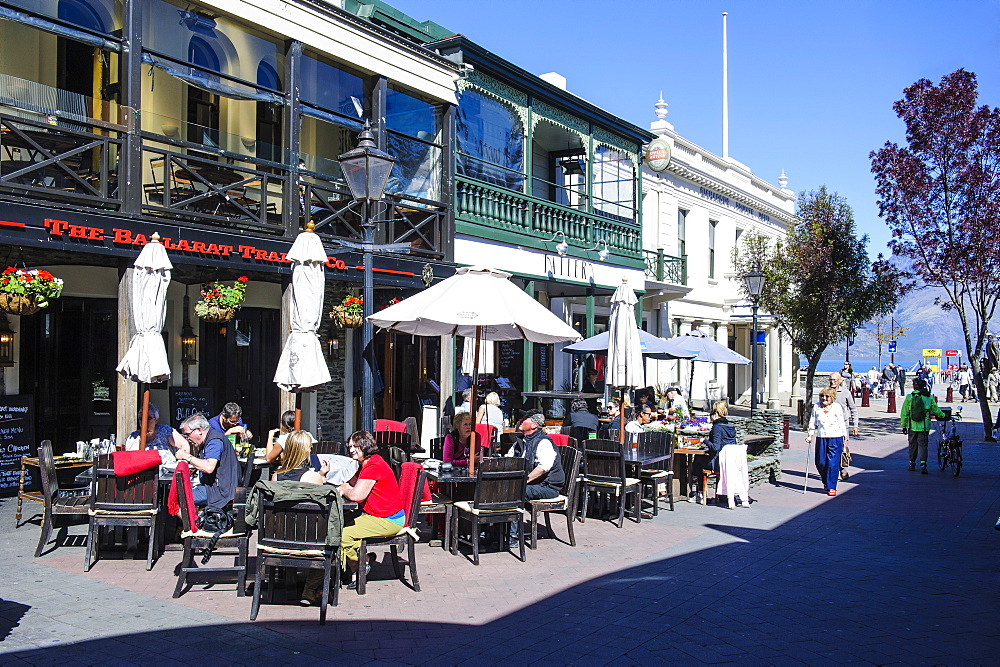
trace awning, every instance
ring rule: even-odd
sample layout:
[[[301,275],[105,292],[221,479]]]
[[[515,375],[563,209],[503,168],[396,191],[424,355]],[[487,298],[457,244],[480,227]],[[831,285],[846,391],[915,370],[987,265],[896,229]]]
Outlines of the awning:
[[[202,70],[188,66],[184,66],[180,69],[148,53],[143,53],[142,62],[160,69],[166,73],[190,85],[214,94],[237,100],[266,102],[283,105],[285,101],[283,97],[274,93],[234,83],[225,83],[212,79]]]
[[[117,52],[121,50],[120,45],[114,42],[87,32],[59,24],[2,6],[0,6],[0,19],[5,19],[43,30],[51,33],[79,41],[92,46]]]

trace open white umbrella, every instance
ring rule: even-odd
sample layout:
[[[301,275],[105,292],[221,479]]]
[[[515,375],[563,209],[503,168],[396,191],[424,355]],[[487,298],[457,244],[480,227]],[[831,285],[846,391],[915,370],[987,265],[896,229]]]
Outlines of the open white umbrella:
[[[331,379],[317,334],[323,312],[325,273],[324,265],[328,260],[328,256],[320,238],[314,233],[311,221],[304,231],[298,235],[287,255],[293,265],[292,270],[290,318],[290,332],[280,356],[273,381],[281,388],[290,392],[306,392],[314,390]]]
[[[483,267],[464,267],[458,269],[455,275],[368,317],[378,328],[424,336],[458,335],[473,338],[476,358],[482,341],[523,340],[544,344],[580,340],[580,336],[574,329],[508,280],[510,273]],[[469,472],[474,475],[475,457],[475,434],[471,444]],[[478,357],[474,363],[473,387],[478,386]],[[476,412],[476,391],[472,395],[471,414]]]
[[[683,335],[667,339],[667,349],[671,351],[687,351],[696,355],[693,360],[710,363],[720,363],[734,365],[745,365],[750,364],[751,360],[739,354],[709,337],[703,332],[699,330],[694,330]],[[693,385],[694,366],[692,365],[689,376],[688,397],[690,398]]]
[[[130,340],[128,349],[116,369],[124,377],[137,382],[152,383],[162,382],[170,377],[170,368],[161,332],[165,321],[167,292],[171,279],[172,265],[158,234],[154,233],[133,264],[129,298],[131,306],[131,315],[135,333]]]

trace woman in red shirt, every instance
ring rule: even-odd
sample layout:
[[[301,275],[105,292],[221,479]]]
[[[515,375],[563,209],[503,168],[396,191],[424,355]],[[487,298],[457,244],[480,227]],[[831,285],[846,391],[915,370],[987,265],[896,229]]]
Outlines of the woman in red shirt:
[[[379,454],[373,436],[368,431],[357,431],[351,435],[348,441],[349,454],[359,465],[359,471],[351,481],[340,485],[339,490],[344,499],[357,502],[361,511],[352,524],[345,526],[342,533],[341,550],[343,568],[353,573],[357,572],[360,543],[362,539],[369,538],[390,537],[396,535],[405,523],[405,516],[397,482],[391,468]],[[356,579],[347,587],[353,589],[356,585]]]

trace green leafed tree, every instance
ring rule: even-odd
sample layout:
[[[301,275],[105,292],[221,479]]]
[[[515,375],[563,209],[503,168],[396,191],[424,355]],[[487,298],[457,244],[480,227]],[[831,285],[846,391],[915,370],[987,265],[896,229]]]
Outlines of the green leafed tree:
[[[960,69],[943,77],[939,86],[924,78],[904,90],[904,96],[893,107],[906,126],[906,143],[902,146],[890,142],[870,155],[881,215],[894,235],[890,245],[895,256],[902,258],[923,284],[939,289],[944,295],[938,301],[943,309],[953,311],[961,322],[965,348],[977,385],[985,440],[991,440],[992,421],[980,362],[987,344],[990,324],[1000,305],[1000,109],[979,104],[976,74]]]
[[[744,234],[741,245],[734,249],[734,266],[740,275],[755,268],[765,274],[765,281],[758,305],[776,321],[808,363],[805,397],[808,415],[813,401],[812,390],[816,366],[827,347],[853,334],[864,322],[893,310],[904,287],[899,272],[881,257],[872,265],[866,252],[867,236],[857,237],[852,209],[840,195],[829,192],[824,185],[817,191],[800,194],[797,207],[799,222],[789,228],[785,237],[773,244],[762,234]]]

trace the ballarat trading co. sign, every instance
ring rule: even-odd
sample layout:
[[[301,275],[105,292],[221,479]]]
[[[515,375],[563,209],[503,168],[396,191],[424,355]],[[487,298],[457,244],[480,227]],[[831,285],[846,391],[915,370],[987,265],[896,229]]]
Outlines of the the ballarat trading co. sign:
[[[35,456],[38,451],[32,451],[37,445],[34,439],[33,425],[34,421],[32,395],[20,395],[18,396],[0,396],[0,496],[11,496],[17,494],[21,471],[21,456]],[[30,489],[35,482],[34,478],[38,468],[26,467],[25,488]]]

